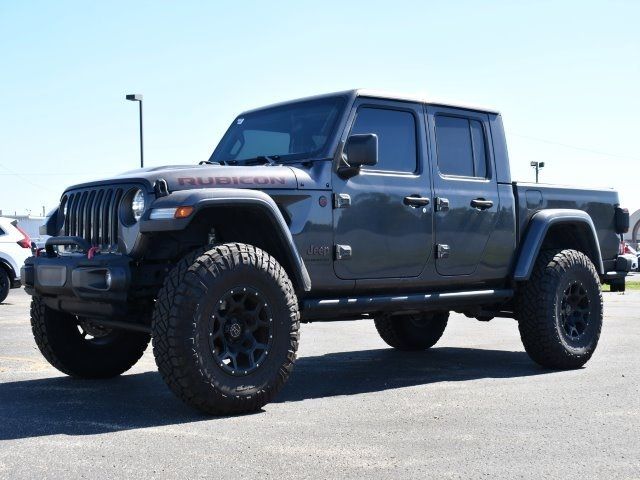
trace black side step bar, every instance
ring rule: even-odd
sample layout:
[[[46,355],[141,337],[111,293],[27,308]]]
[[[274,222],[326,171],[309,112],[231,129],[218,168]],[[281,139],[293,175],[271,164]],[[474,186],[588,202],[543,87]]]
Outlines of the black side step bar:
[[[119,321],[112,320],[106,319],[97,318],[90,320],[95,324],[102,327],[117,329],[147,333],[151,334],[152,332],[151,327],[146,325],[131,322]]]
[[[319,319],[344,318],[344,316],[378,312],[424,311],[441,309],[457,309],[461,306],[476,305],[495,303],[499,303],[513,297],[514,293],[513,289],[492,289],[484,290],[432,293],[417,293],[393,296],[387,295],[361,296],[330,299],[307,299],[302,302],[302,320],[306,321]]]

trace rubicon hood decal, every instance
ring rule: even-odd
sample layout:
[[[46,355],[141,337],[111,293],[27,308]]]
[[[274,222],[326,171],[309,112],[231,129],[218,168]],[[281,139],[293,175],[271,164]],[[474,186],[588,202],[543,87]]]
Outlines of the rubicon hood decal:
[[[284,189],[297,188],[298,186],[295,174],[289,166],[204,166],[199,168],[163,171],[153,172],[158,176],[164,178],[168,182],[170,190],[181,190],[195,188],[208,188],[223,187],[273,189],[277,188]]]
[[[195,168],[190,168],[159,170],[152,172],[156,178],[163,178],[167,181],[170,191],[200,188],[230,188],[289,189],[298,189],[297,180],[292,168],[284,166],[200,166]]]
[[[214,186],[218,185],[222,186],[239,185],[256,186],[275,185],[286,186],[287,182],[287,178],[283,176],[249,175],[233,176],[220,175],[218,176],[191,176],[177,177],[178,186]]]
[[[147,181],[150,187],[159,179],[164,179],[169,187],[169,191],[173,191],[202,188],[249,188],[265,190],[270,189],[298,189],[298,183],[293,168],[286,166],[226,166],[212,165],[186,166],[177,166],[157,167],[130,171],[103,181],[91,182],[91,184],[114,183],[121,181]]]

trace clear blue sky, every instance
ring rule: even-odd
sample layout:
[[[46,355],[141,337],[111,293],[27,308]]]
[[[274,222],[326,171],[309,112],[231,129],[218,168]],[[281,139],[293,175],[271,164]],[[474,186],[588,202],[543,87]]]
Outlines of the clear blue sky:
[[[548,161],[541,178],[546,182],[617,188],[629,209],[640,208],[640,120],[640,1],[561,1],[515,2],[505,1],[263,2],[218,2],[166,1],[132,2],[0,1],[0,210],[22,213],[53,208],[66,185],[135,168],[139,161],[136,104],[124,100],[125,93],[143,93],[145,101],[145,150],[147,166],[198,162],[207,158],[234,115],[245,109],[295,97],[359,87],[416,93],[497,107],[504,115],[514,179],[533,180],[532,159]]]

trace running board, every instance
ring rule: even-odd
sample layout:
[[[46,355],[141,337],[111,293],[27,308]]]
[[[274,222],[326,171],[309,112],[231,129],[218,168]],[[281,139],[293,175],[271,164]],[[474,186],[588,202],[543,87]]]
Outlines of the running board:
[[[379,312],[424,311],[441,309],[457,309],[461,306],[498,303],[513,297],[514,293],[513,289],[494,289],[486,290],[430,293],[426,294],[412,294],[393,296],[383,295],[348,297],[329,299],[307,299],[302,302],[302,319],[307,321],[319,319],[344,318],[345,316]]]
[[[148,326],[141,324],[129,322],[109,320],[110,319],[95,318],[97,319],[92,319],[92,322],[99,326],[109,328],[132,331],[152,334],[152,330],[150,326]]]

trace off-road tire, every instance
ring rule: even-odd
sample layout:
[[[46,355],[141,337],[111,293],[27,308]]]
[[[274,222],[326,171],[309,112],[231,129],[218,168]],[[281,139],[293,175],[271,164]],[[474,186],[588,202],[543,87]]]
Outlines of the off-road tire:
[[[115,377],[129,370],[142,356],[150,340],[150,335],[146,333],[121,330],[111,330],[103,337],[87,340],[78,329],[78,320],[75,316],[54,310],[46,306],[41,297],[33,296],[31,304],[31,323],[34,339],[43,356],[53,367],[70,376],[89,379],[99,379]]]
[[[152,322],[153,351],[161,375],[171,390],[187,404],[207,413],[218,415],[235,414],[256,411],[273,399],[290,375],[295,361],[299,338],[299,318],[298,303],[293,286],[283,267],[269,254],[253,246],[239,243],[230,243],[214,247],[195,259],[191,256],[184,259],[168,274],[158,296]],[[218,363],[216,346],[211,343],[212,327],[215,323],[221,299],[242,288],[258,291],[273,314],[270,326],[273,335],[268,353],[263,362],[249,373],[239,372],[229,373],[229,367]]]
[[[374,321],[376,329],[383,340],[390,346],[397,349],[407,351],[412,351],[425,350],[435,345],[444,333],[448,322],[449,312],[434,312],[430,313],[399,315],[380,315],[375,317]]]
[[[542,251],[537,260],[530,279],[518,288],[516,299],[516,316],[519,323],[519,330],[525,350],[535,362],[545,367],[555,369],[573,369],[581,367],[590,359],[596,348],[601,331],[603,319],[603,308],[601,288],[598,274],[591,260],[583,253],[575,250],[565,250]],[[586,312],[578,317],[584,331],[573,338],[567,330],[570,326],[565,319],[569,318],[571,324],[572,314],[563,305],[567,295],[571,295],[571,288],[578,289],[583,299],[581,309]]]
[[[0,267],[0,303],[4,302],[8,295],[11,285],[11,281],[7,272],[1,265]]]

